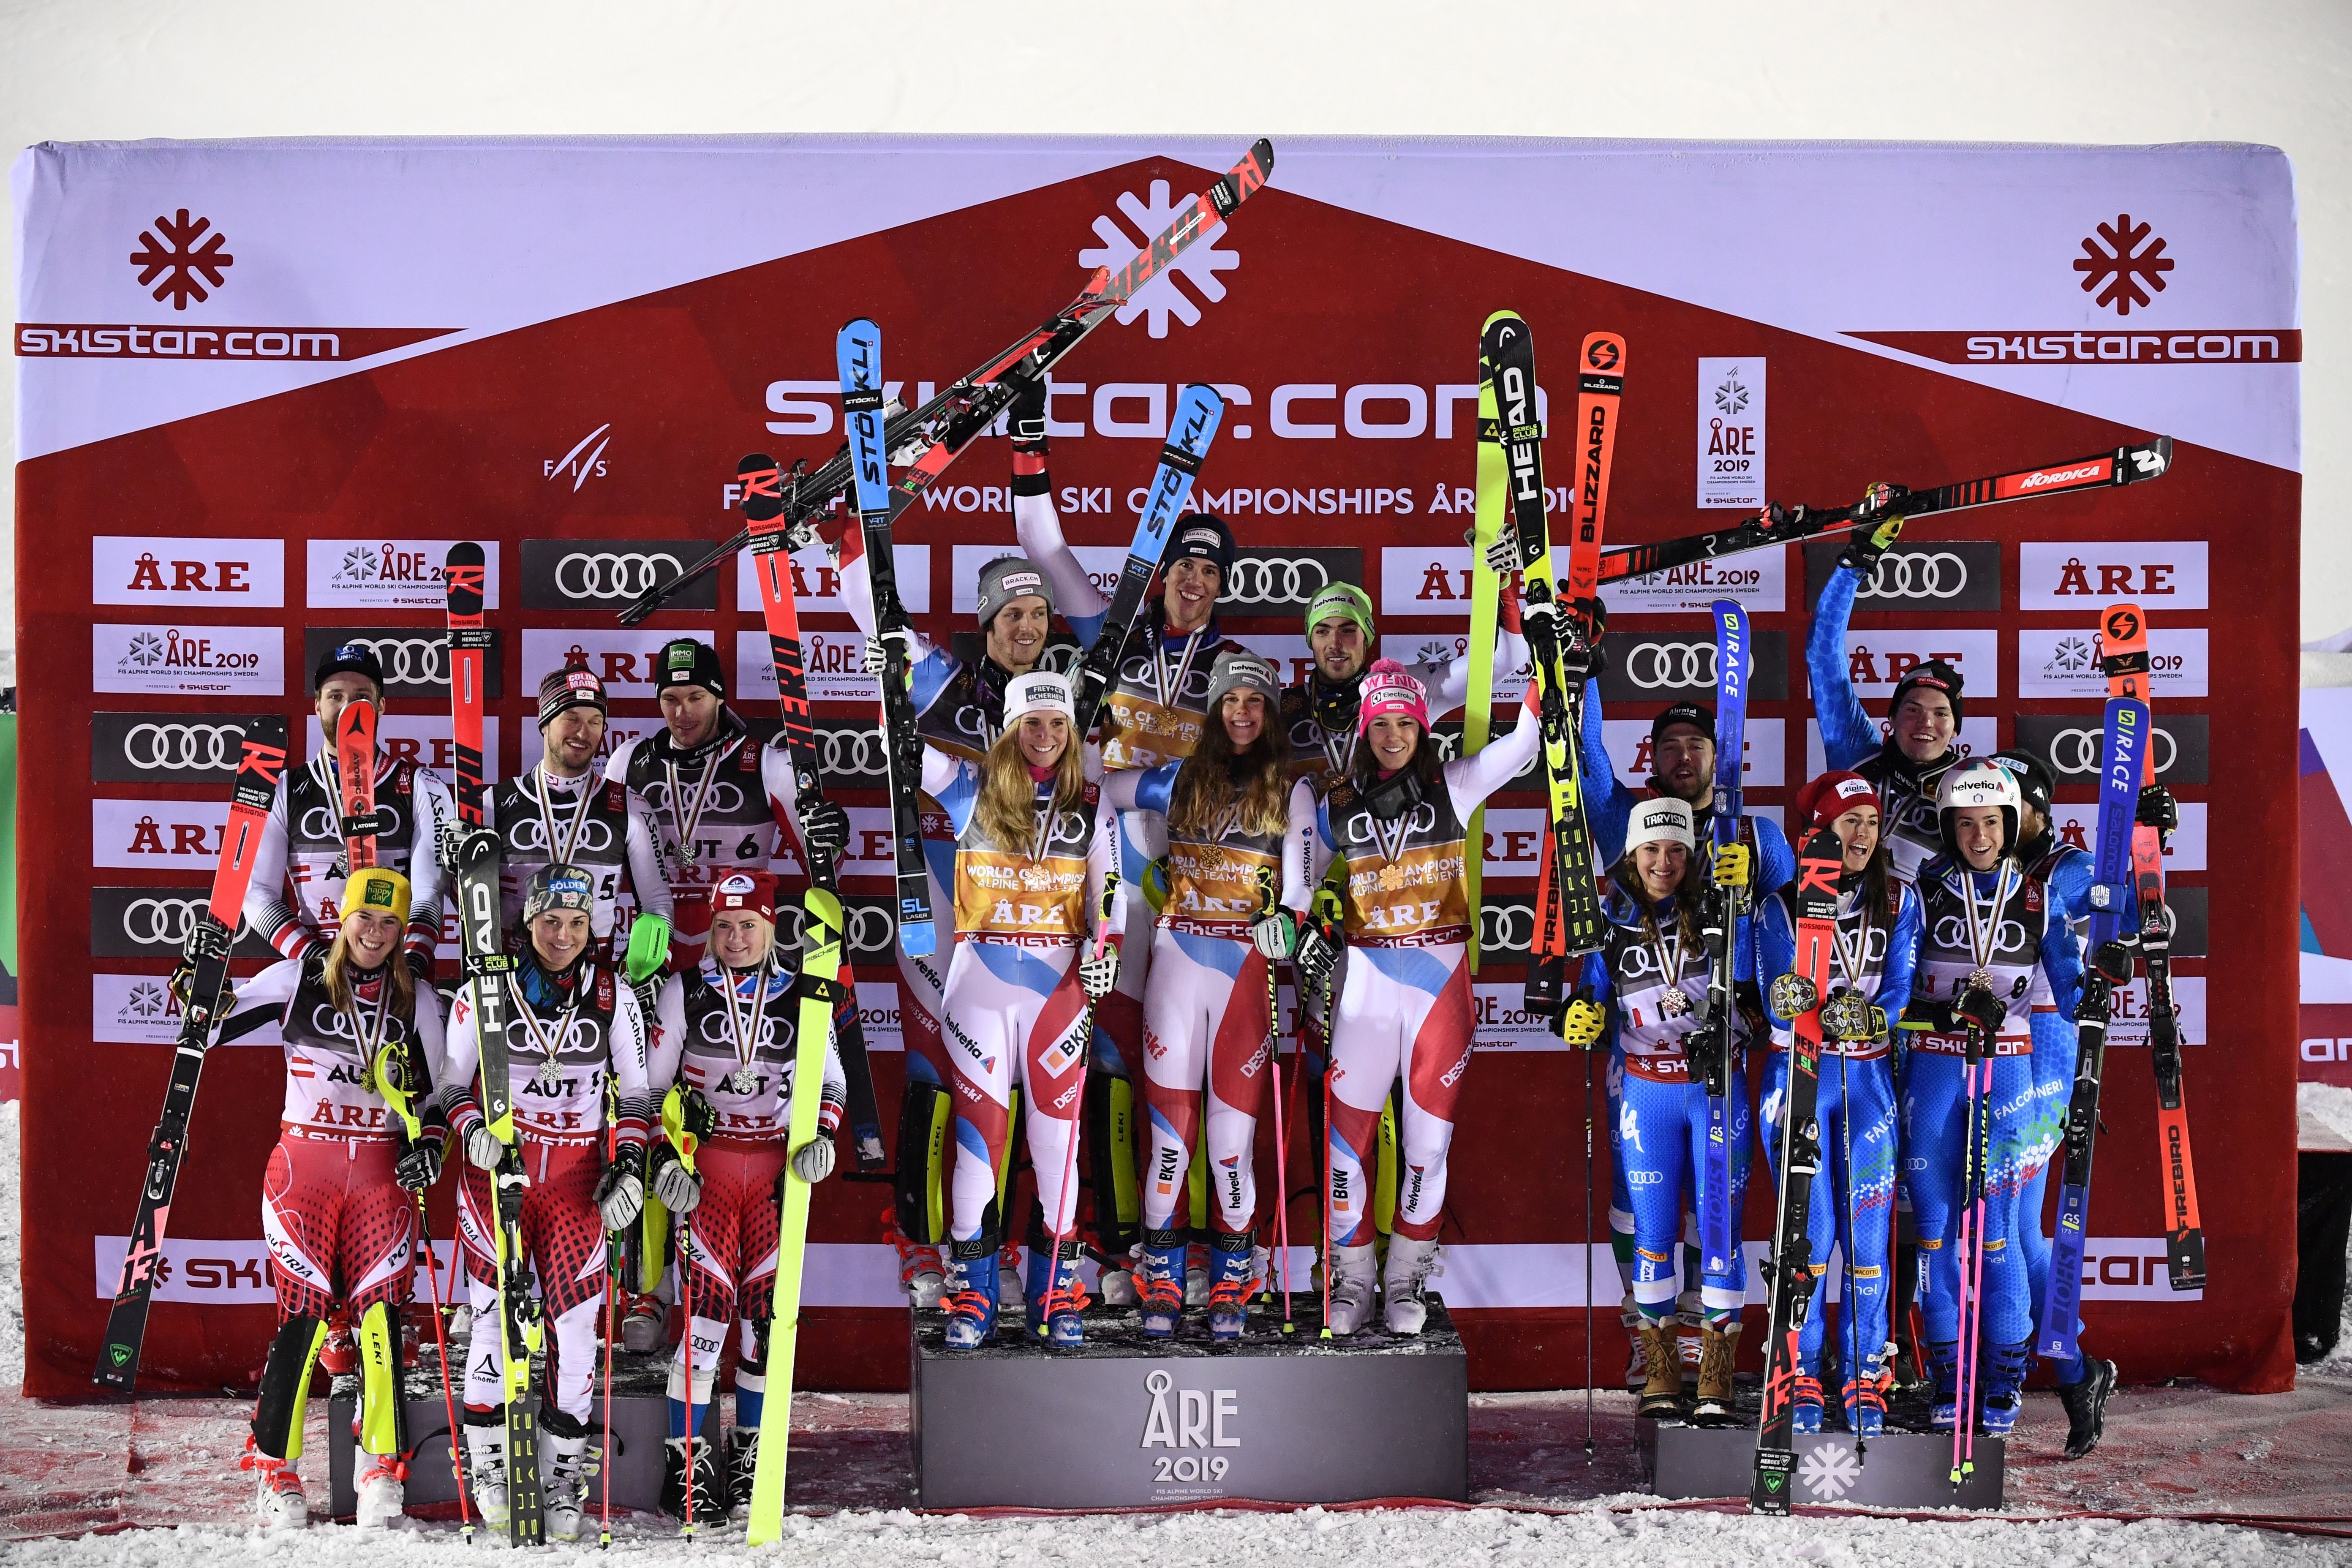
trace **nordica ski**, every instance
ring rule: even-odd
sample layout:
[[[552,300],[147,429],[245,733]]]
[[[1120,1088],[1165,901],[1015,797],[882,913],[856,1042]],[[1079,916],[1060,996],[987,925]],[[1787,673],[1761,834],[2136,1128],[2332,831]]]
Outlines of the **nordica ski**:
[[[1531,331],[1516,311],[1503,310],[1489,317],[1482,329],[1481,416],[1494,421],[1507,468],[1507,495],[1522,575],[1523,626],[1537,679],[1543,768],[1549,798],[1553,888],[1549,920],[1538,921],[1533,952],[1560,962],[1528,964],[1528,1005],[1556,1029],[1565,1004],[1566,963],[1601,946],[1601,913],[1584,806],[1575,722],[1582,689],[1570,686],[1562,663],[1563,646],[1583,637],[1559,596],[1546,515],[1537,376]]]
[[[1488,553],[1501,538],[1507,512],[1508,470],[1497,423],[1493,416],[1491,381],[1484,375],[1482,334],[1482,377],[1475,445],[1475,487],[1471,562],[1472,595],[1468,655],[1470,660],[1461,745],[1463,756],[1475,756],[1486,747],[1491,732],[1493,668],[1502,578],[1487,563]],[[1470,910],[1480,909],[1485,837],[1483,800],[1469,817],[1463,874]],[[1480,963],[1480,921],[1472,921],[1468,935],[1467,961],[1474,975]],[[1539,881],[1538,926],[1543,895],[1549,890],[1549,861]]]
[[[1090,731],[1104,699],[1116,680],[1119,658],[1143,606],[1143,598],[1222,419],[1223,399],[1209,385],[1187,385],[1180,395],[1129,553],[1095,638],[1073,673],[1074,719],[1072,735],[1081,739]]]
[[[922,746],[910,694],[910,672],[904,642],[910,622],[896,586],[888,475],[883,432],[879,328],[861,317],[842,327],[836,341],[844,413],[854,459],[856,505],[861,518],[877,630],[887,658],[880,681],[886,768],[895,840],[898,941],[905,952],[919,957],[931,956],[937,947],[921,839],[919,802]]]
[[[486,825],[483,741],[486,663],[493,641],[483,623],[486,555],[477,542],[453,543],[445,562],[458,828],[452,868],[461,929],[464,978],[473,995],[479,1047],[481,1107],[488,1131],[506,1147],[491,1177],[496,1218],[493,1232],[499,1300],[497,1330],[504,1399],[510,1544],[541,1545],[545,1535],[537,1447],[537,1409],[530,1389],[530,1363],[542,1335],[540,1308],[532,1294],[520,1214],[527,1178],[516,1142],[507,1047],[507,984],[515,962],[503,949],[500,928],[500,840]]]
[[[1810,837],[1801,849],[1794,896],[1796,959],[1791,972],[1774,980],[1773,1010],[1790,1023],[1790,1070],[1783,1100],[1777,1218],[1768,1269],[1769,1311],[1764,1394],[1750,1497],[1752,1511],[1779,1515],[1790,1513],[1794,1382],[1799,1371],[1801,1337],[1811,1308],[1814,1283],[1809,1227],[1813,1181],[1822,1163],[1816,1111],[1822,1028],[1821,1008],[1829,984],[1836,934],[1838,889],[1844,847],[1833,830],[1824,827]]]
[[[2104,1057],[2115,991],[2132,978],[2133,960],[2118,938],[2129,880],[2137,796],[2151,745],[2151,719],[2147,704],[2137,698],[2117,696],[2106,703],[2086,966],[2075,1018],[2078,1027],[2076,1068],[2065,1126],[2059,1207],[2046,1282],[2038,1353],[2046,1358],[2070,1364],[2078,1355],[2079,1308],[2087,1230],[2087,1212]]]
[[[339,715],[336,731],[336,763],[347,875],[375,867],[378,819],[375,799],[376,710],[373,703],[362,698],[349,702]]]
[[[1582,453],[1566,574],[1554,584],[1557,598],[1565,603],[1588,647],[1595,640],[1600,619],[1598,576],[1619,403],[1622,393],[1625,344],[1619,335],[1601,331],[1588,335],[1580,350],[1576,436]],[[1565,1000],[1567,958],[1564,923],[1557,914],[1559,859],[1549,857],[1539,869],[1528,994],[1557,1011]],[[1571,727],[1581,731],[1582,692],[1580,686],[1570,698]],[[1580,771],[1578,795],[1582,800],[1580,750],[1575,750]],[[1596,860],[1587,837],[1586,858]]]
[[[799,472],[785,476],[768,454],[754,454],[742,458],[737,470],[754,541],[755,562],[782,713],[780,738],[793,761],[798,805],[803,810],[823,800],[822,759],[811,717],[791,560],[779,521],[786,506],[786,487],[799,484]],[[839,973],[830,977],[839,982],[833,1026],[846,1082],[846,1110],[858,1171],[877,1172],[887,1163],[867,1049],[855,1001],[855,984],[845,950]],[[837,867],[803,845],[812,888],[838,902]],[[804,902],[806,918],[816,919],[817,910]]]
[[[2163,477],[2172,462],[2172,438],[2161,437],[2061,464],[2018,470],[1918,490],[1886,485],[1854,505],[1831,509],[1768,507],[1764,513],[1732,527],[1602,552],[1598,580],[1609,583],[1696,563],[1871,525],[1892,513],[1915,521],[1921,517],[2037,497],[2106,489]]]
[[[257,848],[286,759],[286,726],[282,717],[255,719],[242,737],[242,751],[210,900],[197,914],[187,956],[193,964],[163,1110],[148,1144],[148,1162],[94,1378],[98,1385],[127,1393],[134,1387],[146,1322],[204,1059],[227,990],[230,959]]]
[[[2134,892],[2138,920],[2138,950],[2148,983],[2149,1038],[2156,1081],[2169,1287],[2175,1291],[2201,1290],[2205,1282],[2204,1247],[2185,1109],[2178,1011],[2169,970],[2171,921],[2164,895],[2161,835],[2156,826],[2138,823],[2131,838]],[[2101,616],[2102,661],[2112,696],[2136,697],[2152,704],[2147,618],[2135,603],[2110,605]],[[2139,783],[2143,788],[2155,783],[2153,747],[2144,756]]]
[[[1079,295],[1036,327],[911,411],[889,418],[882,440],[893,461],[908,469],[898,484],[903,497],[919,494],[1013,404],[1018,382],[1038,382],[1096,328],[1119,311],[1137,293],[1172,266],[1185,249],[1212,231],[1267,182],[1275,161],[1271,142],[1260,138],[1234,167],[1175,216],[1173,222],[1116,272],[1100,268]],[[852,458],[846,447],[813,472],[782,519],[789,550],[803,547],[814,521],[849,491],[854,481]],[[620,612],[624,626],[642,623],[671,595],[706,574],[751,542],[748,529],[715,547],[679,574],[649,591]]]
[[[782,485],[773,462],[761,454],[739,464],[782,717],[782,734],[793,761],[799,804],[803,812],[822,801],[821,758],[811,722],[790,555],[783,548]],[[747,1538],[752,1547],[780,1539],[785,1486],[793,1384],[811,1188],[787,1163],[781,1192],[777,1268],[771,1311],[762,1409]],[[801,999],[789,1105],[788,1150],[796,1151],[816,1137],[825,1053],[839,991],[845,920],[832,862],[804,840],[809,876],[801,930]],[[854,1096],[852,1120],[862,1165],[869,1136],[877,1165],[883,1150],[867,1074],[865,1126],[858,1126]],[[876,573],[877,616],[887,573]]]
[[[1704,1080],[1707,1114],[1706,1151],[1698,1219],[1705,1272],[1717,1273],[1731,1268],[1739,1248],[1738,1220],[1729,1204],[1728,1074],[1738,1040],[1738,1007],[1733,985],[1738,929],[1748,914],[1747,886],[1716,887],[1710,871],[1702,874],[1707,891],[1704,935],[1710,959],[1707,1023],[1689,1038]],[[1748,620],[1738,601],[1717,600],[1710,608],[1716,629],[1717,689],[1717,765],[1712,810],[1712,847],[1717,853],[1739,842],[1743,829],[1744,726],[1751,652]]]

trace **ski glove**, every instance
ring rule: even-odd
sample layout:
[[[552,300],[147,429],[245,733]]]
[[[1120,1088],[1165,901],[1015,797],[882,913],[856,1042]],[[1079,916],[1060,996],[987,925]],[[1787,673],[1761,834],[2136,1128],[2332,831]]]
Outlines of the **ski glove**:
[[[2005,1005],[1992,992],[1982,987],[1972,987],[1963,993],[1953,1005],[1953,1014],[1956,1021],[1974,1026],[1989,1037],[1997,1034],[2006,1016]]]
[[[405,951],[404,956],[414,977],[420,986],[429,988],[434,984],[436,967],[434,954],[421,949],[411,948]]]
[[[199,963],[205,959],[225,959],[228,954],[234,935],[205,911],[193,922],[184,941],[181,956],[168,981],[171,993],[184,1010],[191,1003],[194,973]]]
[[[643,1183],[638,1172],[643,1152],[635,1145],[624,1145],[620,1153],[609,1163],[594,1188],[593,1198],[607,1233],[621,1232],[635,1222],[643,1208]]]
[[[1293,959],[1300,986],[1311,989],[1323,986],[1338,963],[1341,949],[1325,928],[1313,922],[1301,922]]]
[[[465,1124],[461,1136],[467,1163],[482,1171],[493,1171],[498,1167],[506,1146],[493,1135],[484,1121],[477,1118]]]
[[[1900,536],[1905,521],[1901,516],[1885,517],[1865,531],[1859,530],[1850,536],[1848,545],[1840,557],[1840,565],[1853,569],[1865,576],[1874,576],[1880,559]],[[1865,495],[1864,506],[1893,504],[1894,498],[1891,487],[1882,484],[1872,486]]]
[[[1820,1022],[1824,1036],[1844,1042],[1864,1042],[1875,1038],[1885,1027],[1885,1012],[1871,1005],[1857,993],[1847,991],[1832,997],[1822,1004],[1820,1012]]]
[[[1713,877],[1715,885],[1719,888],[1745,888],[1750,884],[1752,878],[1751,858],[1747,845],[1737,842],[1717,847],[1714,854]]]
[[[1297,948],[1297,926],[1294,916],[1287,910],[1276,909],[1264,913],[1252,925],[1252,939],[1258,952],[1267,958],[1270,963],[1289,959]]]
[[[397,1185],[412,1194],[421,1194],[439,1180],[443,1163],[443,1144],[439,1136],[429,1134],[409,1144],[396,1161],[394,1177]]]
[[[1014,394],[1008,417],[1007,429],[1016,451],[1045,453],[1047,449],[1047,387],[1044,376],[1016,374],[1010,377]]]
[[[1100,954],[1083,958],[1077,966],[1081,987],[1090,1002],[1097,1002],[1115,987],[1119,967],[1119,950],[1115,944],[1105,949]]]
[[[654,1144],[651,1159],[651,1186],[654,1194],[671,1214],[680,1215],[691,1213],[699,1204],[703,1182],[698,1174],[688,1170],[675,1147],[664,1140]]]
[[[888,652],[886,640],[896,641],[905,665],[910,669],[918,660],[915,634],[910,628],[871,635],[866,637],[862,666],[865,674],[879,678],[887,672]]]
[[[825,1179],[833,1171],[835,1159],[835,1147],[830,1136],[820,1135],[793,1152],[790,1158],[793,1172],[804,1182],[813,1185]]]
[[[1594,1001],[1580,995],[1571,999],[1564,1010],[1559,1028],[1560,1037],[1571,1048],[1590,1049],[1600,1038],[1606,1023],[1606,1011]]]
[[[1808,977],[1791,971],[1777,977],[1771,982],[1769,999],[1774,1015],[1781,1020],[1791,1022],[1814,1008],[1819,999],[1817,988]]]
[[[1507,580],[1519,571],[1522,563],[1515,529],[1507,521],[1495,541],[1485,552],[1484,562],[1488,570]]]
[[[2158,828],[2162,846],[2168,853],[2171,834],[2179,826],[2179,817],[2177,801],[2168,789],[2158,783],[2143,786],[2138,796],[2135,820],[2137,824]]]
[[[799,813],[801,838],[811,856],[836,865],[847,847],[851,824],[845,809],[831,800],[817,799],[803,806]]]

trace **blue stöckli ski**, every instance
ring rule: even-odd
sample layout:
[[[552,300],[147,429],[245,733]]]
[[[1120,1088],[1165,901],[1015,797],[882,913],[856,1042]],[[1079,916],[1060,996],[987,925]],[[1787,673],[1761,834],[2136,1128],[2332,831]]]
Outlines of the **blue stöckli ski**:
[[[2084,995],[2076,1012],[2078,1033],[2076,1069],[2065,1129],[2061,1193],[2042,1314],[2038,1354],[2066,1364],[2077,1359],[2082,1273],[2087,1234],[2087,1210],[2103,1062],[2114,989],[2130,979],[2132,960],[2116,941],[2125,918],[2132,877],[2132,838],[2153,719],[2147,703],[2136,699],[2116,697],[2106,703]]]

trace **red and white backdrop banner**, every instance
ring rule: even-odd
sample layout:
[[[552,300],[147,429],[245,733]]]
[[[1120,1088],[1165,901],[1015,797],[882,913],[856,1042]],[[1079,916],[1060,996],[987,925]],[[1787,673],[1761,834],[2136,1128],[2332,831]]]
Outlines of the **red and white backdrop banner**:
[[[1727,524],[1763,498],[1839,505],[1877,479],[1927,486],[2172,435],[2176,466],[2162,482],[1964,515],[1906,538],[1853,622],[1849,667],[1868,700],[1929,656],[1967,672],[1969,747],[2035,746],[2061,778],[2062,831],[2084,832],[2101,698],[2091,628],[2105,598],[2137,597],[2154,624],[2160,766],[2185,805],[2173,860],[2211,1283],[2193,1299],[2164,1288],[2150,1085],[2126,1023],[2111,1060],[2086,1294],[2094,1332],[2133,1377],[2189,1373],[2252,1390],[2290,1381],[2296,906],[2278,854],[2298,831],[2294,624],[2299,504],[2296,247],[2290,169],[2272,150],[1332,142],[1280,144],[1272,184],[1063,364],[1051,398],[1054,484],[1072,540],[1113,572],[1180,384],[1213,382],[1230,407],[1197,492],[1244,543],[1225,626],[1303,675],[1305,597],[1331,576],[1363,582],[1401,658],[1462,645],[1479,323],[1501,306],[1528,318],[1555,407],[1582,334],[1606,327],[1630,343],[1610,542],[1638,542]],[[1241,151],[1238,142],[866,140],[44,146],[19,162],[19,542],[28,1388],[64,1396],[86,1388],[176,1023],[162,981],[216,850],[240,720],[282,712],[312,738],[304,675],[324,644],[372,636],[390,673],[390,742],[446,771],[450,759],[436,565],[453,538],[490,548],[498,773],[529,763],[538,678],[574,653],[613,682],[616,735],[655,724],[647,655],[679,631],[711,638],[756,719],[772,693],[748,576],[730,569],[635,632],[612,616],[652,572],[732,530],[730,477],[744,450],[823,459],[841,441],[833,334],[855,314],[879,321],[893,387],[923,397],[1124,258]],[[1444,1281],[1488,1388],[1581,1383],[1588,1173],[1589,1064],[1547,1043],[1517,1010],[1517,968],[1500,961],[1479,978],[1479,1046],[1460,1110]],[[1705,603],[1738,596],[1759,628],[1748,780],[1767,812],[1821,764],[1802,657],[1809,609],[1835,551],[1789,547],[1616,587],[1607,713],[1620,772],[1641,780],[1648,715],[1713,687]],[[284,1070],[276,1049],[226,1048],[207,1070],[147,1351],[151,1384],[213,1387],[253,1373],[272,1322],[257,1199]],[[899,1084],[871,687],[820,558],[805,563],[814,691],[834,773],[861,830],[852,868],[862,994],[886,1101]],[[817,1202],[807,1378],[834,1386],[901,1386],[906,1362],[875,1189],[832,1184]],[[919,624],[937,639],[970,630],[974,567],[1012,541],[1005,453],[984,441],[903,520],[900,573]],[[1486,944],[1499,959],[1526,944],[1539,797],[1520,790],[1488,813]],[[1618,1290],[1597,1255],[1605,1348]],[[1769,1193],[1758,1182],[1747,1234],[1766,1235]]]

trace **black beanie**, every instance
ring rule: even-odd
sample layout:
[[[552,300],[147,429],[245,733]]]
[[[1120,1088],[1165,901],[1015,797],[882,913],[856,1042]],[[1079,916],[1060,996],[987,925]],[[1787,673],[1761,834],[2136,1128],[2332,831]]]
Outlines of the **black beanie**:
[[[723,701],[726,694],[725,681],[719,658],[710,645],[692,637],[680,637],[665,644],[656,655],[654,684],[656,696],[667,688],[684,685],[703,687]]]

